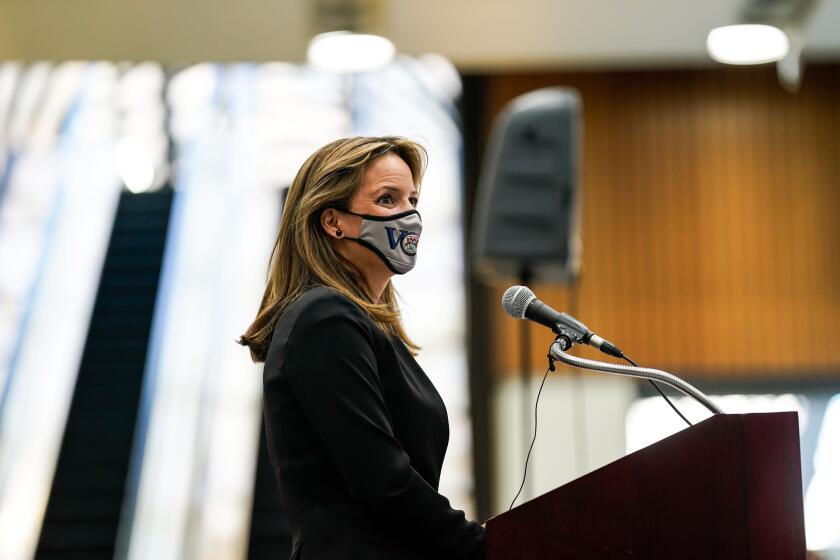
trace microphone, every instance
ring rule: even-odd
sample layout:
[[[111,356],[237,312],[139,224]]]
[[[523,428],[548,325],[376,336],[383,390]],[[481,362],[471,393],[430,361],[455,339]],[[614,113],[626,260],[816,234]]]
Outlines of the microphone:
[[[609,355],[619,358],[623,358],[624,354],[619,348],[594,333],[578,320],[564,312],[558,312],[537,298],[533,292],[527,286],[512,286],[505,291],[502,300],[502,304],[506,312],[515,319],[527,319],[546,326],[558,335],[562,350],[567,350],[575,343],[588,344]]]

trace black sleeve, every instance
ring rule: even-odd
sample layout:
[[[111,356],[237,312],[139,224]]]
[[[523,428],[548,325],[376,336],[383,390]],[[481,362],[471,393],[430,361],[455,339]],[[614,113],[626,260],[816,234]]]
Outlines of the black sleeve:
[[[464,512],[452,508],[449,501],[424,480],[412,466],[404,449],[394,435],[378,374],[370,326],[363,323],[353,302],[331,297],[313,301],[306,313],[297,319],[288,344],[281,375],[286,379],[309,421],[328,447],[352,495],[376,511],[385,512],[404,541],[415,543],[420,550],[436,545],[446,558],[469,559],[485,559],[484,529],[480,524],[466,520]]]

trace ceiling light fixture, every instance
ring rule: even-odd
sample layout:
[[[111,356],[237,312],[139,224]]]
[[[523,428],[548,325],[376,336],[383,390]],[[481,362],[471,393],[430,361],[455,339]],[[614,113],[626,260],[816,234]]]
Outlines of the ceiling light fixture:
[[[784,88],[792,92],[799,88],[803,72],[802,54],[806,28],[820,0],[740,0],[744,2],[737,20],[740,25],[731,25],[713,29],[707,36],[707,49],[710,56],[718,61],[730,64],[759,64],[776,61],[778,79]]]
[[[310,63],[320,68],[341,73],[352,73],[376,70],[385,66],[394,58],[396,50],[394,44],[386,38],[378,35],[358,33],[347,31],[334,31],[317,35],[310,40],[307,52],[307,58]]]
[[[385,37],[389,28],[386,11],[389,0],[314,0],[310,5],[311,12],[310,40],[307,51],[307,58],[310,64],[320,68],[339,73],[353,73],[373,71],[382,68],[391,62],[395,55],[396,49],[393,43]]]
[[[710,31],[707,38],[707,49],[709,54],[713,59],[723,63],[740,65],[759,64],[778,61],[786,57],[790,46],[787,35],[780,29],[771,25],[757,24],[740,24],[719,27]]]

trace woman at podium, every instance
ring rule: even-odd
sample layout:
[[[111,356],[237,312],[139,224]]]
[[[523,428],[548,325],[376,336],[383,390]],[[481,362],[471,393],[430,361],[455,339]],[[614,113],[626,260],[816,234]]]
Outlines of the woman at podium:
[[[423,222],[416,206],[427,154],[420,145],[400,137],[356,137],[337,140],[316,151],[300,168],[288,193],[277,239],[271,254],[269,276],[258,314],[239,342],[249,347],[254,362],[263,362],[264,416],[269,454],[292,532],[292,559],[480,559],[485,557],[484,528],[454,508],[437,490],[449,436],[448,415],[439,394],[414,357],[419,349],[408,337],[402,327],[391,276],[410,272],[415,262]]]

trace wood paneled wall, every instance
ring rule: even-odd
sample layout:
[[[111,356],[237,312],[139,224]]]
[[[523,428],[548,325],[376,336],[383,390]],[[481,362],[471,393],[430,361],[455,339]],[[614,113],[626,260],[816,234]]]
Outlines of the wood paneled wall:
[[[810,375],[838,376],[840,369],[840,65],[808,66],[801,91],[790,95],[779,86],[772,66],[699,70],[489,76],[484,79],[486,107],[483,147],[493,118],[515,96],[544,86],[569,85],[581,91],[584,106],[583,195],[582,210],[583,270],[574,304],[569,288],[537,284],[532,286],[540,298],[561,310],[573,306],[578,317],[598,333],[616,343],[639,363],[693,374],[781,376],[803,371]],[[498,286],[489,298],[496,371],[513,374],[517,367],[517,322],[507,317],[499,306],[505,286]],[[534,364],[543,364],[551,334],[536,326],[531,333]],[[597,352],[581,349],[578,354],[595,357]]]

